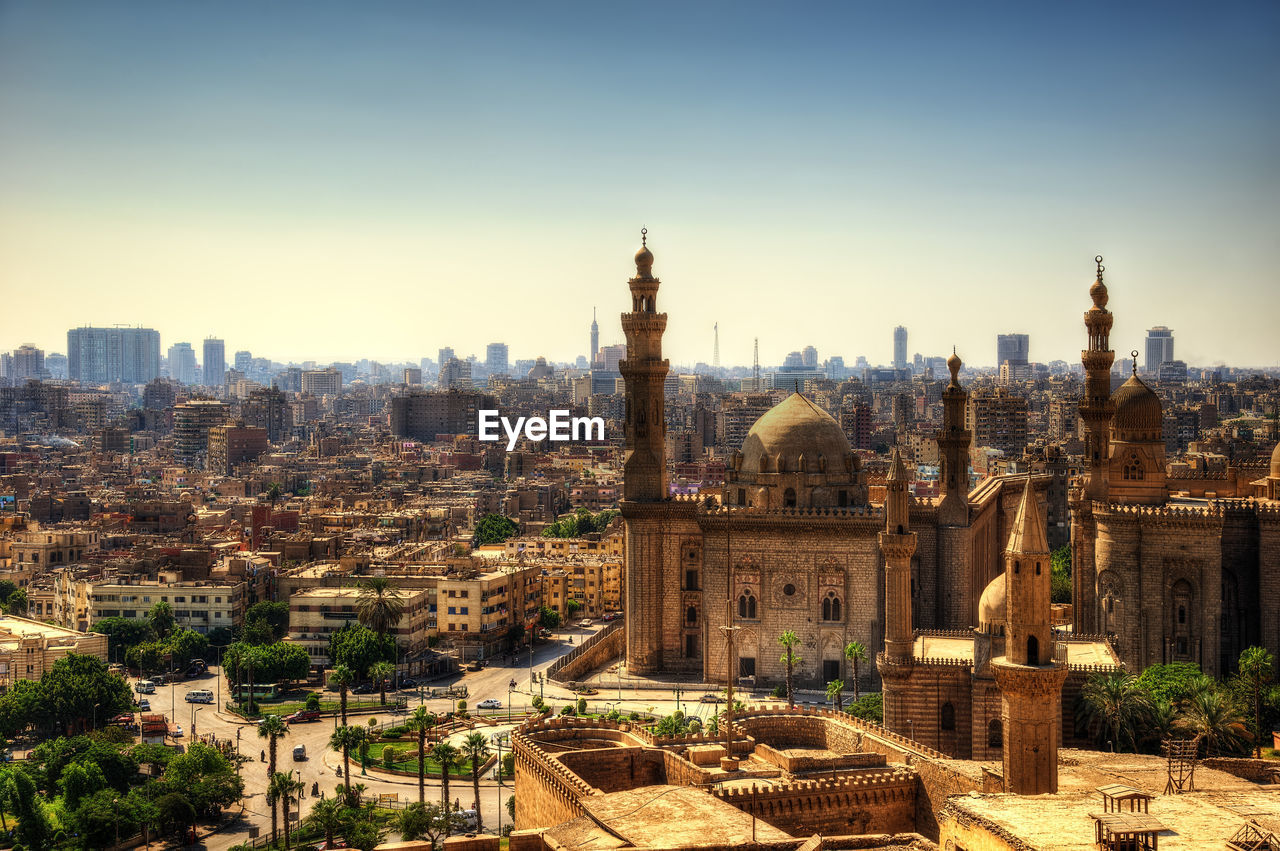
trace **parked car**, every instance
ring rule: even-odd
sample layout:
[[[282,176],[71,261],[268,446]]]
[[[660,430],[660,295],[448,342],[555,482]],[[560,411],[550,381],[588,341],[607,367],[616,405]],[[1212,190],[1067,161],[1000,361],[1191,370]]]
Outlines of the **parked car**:
[[[484,666],[482,660],[475,660],[466,666],[466,670],[470,672],[477,672],[482,670]]]
[[[502,708],[502,703],[499,699],[491,698],[480,701],[477,705],[477,709],[498,709]]]
[[[184,732],[181,725],[174,725],[174,731],[172,734],[172,738],[180,738],[184,736]]]
[[[142,680],[135,684],[134,689],[137,694],[153,694],[156,690],[156,684],[150,680]]]
[[[586,628],[590,627],[594,624],[591,619],[582,619],[577,625],[582,628]]]
[[[303,761],[307,760],[307,755],[305,745],[297,745],[293,748],[292,755],[294,761]]]
[[[151,707],[148,699],[142,697],[137,703],[140,711],[149,711]]]
[[[376,690],[373,684],[369,683],[361,683],[351,689],[351,693],[357,695],[366,695],[375,693]]]
[[[214,695],[212,691],[205,689],[196,689],[188,692],[185,696],[186,703],[201,703],[210,704],[214,703]]]
[[[406,677],[400,680],[399,687],[402,690],[415,690],[418,686],[418,682],[411,678]]]
[[[540,627],[537,633],[538,637],[543,639],[547,639],[551,638],[552,634],[551,630],[544,628]]]
[[[282,719],[287,723],[302,722],[317,722],[321,720],[321,712],[318,710],[300,710],[286,716]]]
[[[714,693],[708,693],[701,696],[699,699],[701,703],[709,703],[716,704],[725,702],[725,697]]]
[[[475,809],[467,809],[453,812],[453,817],[455,825],[465,829],[475,829],[478,823],[477,817]]]

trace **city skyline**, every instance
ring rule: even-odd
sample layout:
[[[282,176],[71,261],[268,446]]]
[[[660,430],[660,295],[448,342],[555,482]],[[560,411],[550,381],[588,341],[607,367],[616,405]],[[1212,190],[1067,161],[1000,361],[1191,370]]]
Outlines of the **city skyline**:
[[[392,3],[376,14],[322,4],[199,8],[137,3],[120,9],[17,2],[0,11],[0,210],[0,272],[7,309],[0,318],[0,347],[63,351],[68,327],[124,323],[160,329],[164,346],[214,337],[276,359],[413,361],[445,344],[479,357],[496,337],[522,356],[572,362],[584,351],[589,310],[598,306],[601,346],[622,342],[620,287],[646,224],[671,321],[666,346],[673,363],[712,362],[716,323],[722,363],[749,365],[755,337],[767,364],[809,344],[828,355],[890,363],[894,325],[910,329],[909,355],[959,352],[974,365],[990,365],[993,337],[1014,327],[1031,335],[1037,360],[1077,362],[1084,339],[1072,317],[1085,309],[1094,253],[1105,255],[1120,352],[1143,348],[1148,327],[1177,328],[1179,358],[1196,365],[1273,366],[1280,362],[1265,323],[1280,309],[1277,263],[1278,9],[1262,2],[1221,9],[1166,4],[1156,17],[1135,6],[931,8],[931,14],[819,4],[808,16],[759,7],[646,7],[644,17],[586,6],[549,11],[510,5],[480,21],[461,10]],[[639,60],[617,61],[634,44]]]

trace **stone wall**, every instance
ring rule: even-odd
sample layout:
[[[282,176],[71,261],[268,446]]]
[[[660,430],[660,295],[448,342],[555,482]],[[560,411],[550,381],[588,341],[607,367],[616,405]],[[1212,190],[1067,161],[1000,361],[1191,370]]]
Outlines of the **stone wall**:
[[[914,829],[934,841],[940,841],[940,826],[936,815],[944,806],[948,797],[975,791],[1002,791],[1002,788],[984,789],[984,783],[941,761],[914,758],[911,763],[919,779],[919,786],[915,800]]]
[[[917,787],[915,772],[899,769],[869,771],[834,779],[804,780],[778,786],[718,789],[712,793],[720,799],[797,837],[817,834],[899,833],[914,830]]]
[[[1280,764],[1273,760],[1241,758],[1212,757],[1201,760],[1200,764],[1205,767],[1222,771],[1252,782],[1262,784],[1268,784],[1280,782]]]
[[[641,747],[569,751],[558,755],[559,761],[595,789],[606,793],[653,785],[662,785],[666,782],[662,752]]]
[[[547,677],[558,682],[570,682],[581,679],[595,670],[604,666],[614,659],[621,657],[625,649],[626,634],[622,622],[614,622],[588,639],[568,654],[556,660],[547,670]]]

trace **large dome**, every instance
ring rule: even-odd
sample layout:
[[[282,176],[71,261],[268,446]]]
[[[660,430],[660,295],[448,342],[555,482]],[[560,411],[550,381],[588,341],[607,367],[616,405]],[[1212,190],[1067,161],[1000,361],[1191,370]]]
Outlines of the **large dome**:
[[[849,442],[836,420],[800,393],[794,393],[757,419],[743,442],[741,471],[749,473],[800,472],[800,458],[804,457],[804,466],[811,472],[822,472],[824,467],[833,471],[843,469],[846,457],[851,453]],[[782,469],[777,465],[780,458],[782,462]]]
[[[1112,422],[1113,433],[1116,439],[1128,441],[1141,440],[1163,440],[1163,425],[1162,406],[1156,394],[1134,374],[1112,396],[1115,412]]]
[[[1278,443],[1271,456],[1270,465],[1270,476],[1273,478],[1280,478],[1280,443]]]
[[[985,588],[980,598],[979,611],[979,623],[981,631],[992,634],[997,634],[1003,631],[1006,621],[1007,612],[1006,603],[1007,583],[1005,573],[1000,573]]]

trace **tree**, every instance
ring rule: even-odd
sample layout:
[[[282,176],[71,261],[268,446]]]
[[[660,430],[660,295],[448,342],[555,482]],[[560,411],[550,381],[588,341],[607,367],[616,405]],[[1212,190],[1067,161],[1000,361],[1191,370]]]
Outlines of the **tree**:
[[[483,518],[477,523],[473,537],[476,546],[500,543],[518,534],[518,527],[515,522],[502,515],[490,513]]]
[[[335,848],[335,834],[342,829],[345,823],[345,809],[342,802],[338,797],[323,799],[313,804],[309,815],[306,820],[308,824],[323,832],[325,836],[325,844],[327,848]]]
[[[1066,544],[1051,553],[1051,603],[1072,603],[1071,555],[1070,544]]]
[[[449,778],[450,771],[457,766],[460,760],[459,750],[449,743],[443,741],[436,744],[432,749],[432,756],[437,762],[440,768],[443,804],[447,812],[450,807]],[[446,825],[446,837],[451,835],[451,825]]]
[[[177,623],[172,608],[168,602],[160,601],[152,605],[148,613],[148,619],[157,636],[164,639]]]
[[[387,577],[372,577],[361,582],[356,608],[358,621],[381,636],[385,636],[403,617],[406,605],[399,591],[394,588]]]
[[[870,693],[849,704],[847,711],[851,716],[877,724],[883,724],[883,698],[881,693]]]
[[[164,641],[165,648],[172,656],[173,662],[178,666],[185,666],[193,659],[202,659],[208,656],[210,644],[206,636],[191,629],[183,627],[178,627],[171,631]]]
[[[335,667],[345,665],[359,678],[367,676],[370,666],[379,661],[394,661],[396,657],[396,647],[393,639],[388,635],[380,635],[361,623],[349,623],[330,635],[329,648],[330,663]]]
[[[1118,751],[1127,746],[1136,753],[1139,732],[1147,727],[1152,713],[1152,704],[1147,692],[1141,688],[1135,675],[1121,671],[1092,674],[1082,688],[1077,713],[1077,720],[1083,722],[1098,741],[1111,741]]]
[[[284,835],[284,843],[285,851],[289,850],[289,809],[291,801],[301,795],[305,788],[302,782],[298,780],[290,773],[276,772],[271,775],[267,791],[267,799],[272,807],[273,815],[273,842],[276,837],[277,825],[274,817],[277,801],[280,806],[285,824]]]
[[[1184,704],[1201,685],[1200,681],[1205,677],[1197,664],[1186,662],[1151,665],[1143,670],[1138,678],[1138,684],[1149,696],[1153,702],[1168,701],[1176,707]]]
[[[333,750],[342,752],[343,764],[343,777],[347,792],[348,804],[354,807],[355,803],[351,798],[350,751],[359,747],[366,735],[363,727],[343,725],[334,730],[330,738],[330,746]]]
[[[165,647],[162,641],[146,641],[127,648],[125,652],[125,663],[131,668],[137,670],[144,676],[162,669],[165,665]]]
[[[161,793],[168,792],[180,793],[190,804],[198,815],[214,818],[222,809],[239,801],[243,794],[244,784],[231,761],[218,749],[197,741],[189,744],[183,753],[172,756],[157,787]]]
[[[171,792],[156,799],[157,817],[160,824],[166,832],[171,831],[179,834],[188,826],[195,827],[196,812],[193,806],[181,793]]]
[[[425,743],[427,731],[436,725],[436,717],[423,706],[419,706],[407,720],[406,727],[417,734],[418,777],[419,803],[425,803]]]
[[[488,740],[484,733],[478,732],[471,732],[466,738],[461,749],[461,753],[464,758],[470,761],[474,796],[474,807],[476,812],[478,832],[483,830],[481,813],[480,796],[480,771],[482,766],[489,754]]]
[[[1215,688],[1197,691],[1189,700],[1182,719],[1184,725],[1189,732],[1205,742],[1206,755],[1233,755],[1246,753],[1249,734],[1243,719],[1236,711],[1228,697],[1223,691]]]
[[[1269,686],[1274,679],[1275,658],[1263,647],[1254,646],[1244,649],[1239,658],[1237,676],[1249,697],[1253,716],[1254,757],[1260,759],[1262,755],[1262,712],[1263,696]]]
[[[58,785],[61,789],[63,804],[67,810],[75,810],[83,798],[107,788],[107,781],[100,768],[94,762],[76,763],[69,764],[59,778]]]
[[[865,645],[857,641],[852,641],[846,645],[843,652],[845,657],[852,666],[853,670],[852,684],[853,688],[853,699],[856,703],[860,699],[859,688],[860,675],[859,670],[859,664],[868,660],[868,653]]]
[[[553,630],[559,627],[562,622],[562,618],[559,612],[544,605],[539,608],[539,624],[543,629]]]
[[[156,808],[140,789],[131,790],[126,796],[113,790],[103,789],[82,800],[74,810],[69,810],[64,806],[64,824],[77,839],[82,848],[99,849],[114,845],[116,836],[127,837],[141,832],[145,826],[154,822],[158,814]]]
[[[0,605],[6,615],[25,616],[28,611],[28,597],[25,589],[18,589],[6,597]]]
[[[108,635],[109,659],[124,663],[126,650],[134,646],[157,638],[149,620],[118,617],[108,617],[98,621],[90,627],[92,632]]]
[[[16,766],[9,769],[9,781],[5,788],[6,803],[10,811],[17,817],[18,823],[15,830],[16,838],[21,846],[29,851],[46,851],[53,847],[53,828],[34,780],[25,769]]]
[[[339,690],[341,723],[344,727],[347,723],[347,701],[349,689],[355,679],[353,671],[346,664],[339,664],[332,671],[329,678],[329,684]]]
[[[843,699],[844,681],[837,679],[827,683],[826,690],[826,698],[834,704],[835,711],[839,712],[843,710]]]
[[[284,639],[288,632],[289,624],[289,606],[287,602],[260,601],[246,610],[244,618],[245,623],[266,623],[270,630],[271,641],[278,641]]]
[[[571,617],[581,610],[582,606],[581,602],[576,599],[571,597],[566,602],[566,609]]]
[[[449,823],[448,813],[441,805],[434,803],[429,804],[421,802],[408,806],[401,814],[397,826],[404,841],[409,842],[425,838],[434,849],[439,839],[447,834]]]
[[[379,661],[370,666],[369,672],[374,681],[378,683],[380,698],[380,705],[386,706],[386,685],[388,680],[395,676],[396,670],[395,665],[387,661]]]
[[[69,653],[59,660],[41,677],[38,694],[39,712],[53,726],[69,733],[74,729],[88,729],[95,712],[105,719],[131,709],[132,699],[128,686],[124,679],[110,672],[104,662],[94,656],[74,653]]]
[[[800,640],[794,631],[788,630],[778,637],[778,642],[785,649],[780,661],[786,665],[786,692],[789,708],[794,708],[793,681],[793,666],[803,660],[796,654],[795,649],[800,644]]]
[[[278,740],[288,733],[287,724],[277,715],[266,715],[258,725],[258,737],[268,739],[268,758],[267,777],[269,782],[276,776]],[[272,830],[273,839],[277,834],[278,827],[277,820],[277,809],[274,802],[271,802]]]

